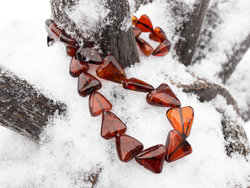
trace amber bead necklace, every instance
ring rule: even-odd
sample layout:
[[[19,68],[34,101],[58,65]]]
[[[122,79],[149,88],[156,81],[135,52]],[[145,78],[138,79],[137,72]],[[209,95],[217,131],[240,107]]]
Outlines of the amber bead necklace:
[[[117,153],[120,160],[124,162],[128,162],[134,158],[138,163],[154,173],[161,173],[164,161],[171,162],[184,157],[192,152],[192,148],[186,139],[189,135],[193,121],[194,113],[193,108],[189,106],[185,107],[181,107],[181,103],[169,86],[164,83],[155,89],[149,84],[136,78],[127,78],[126,74],[114,56],[108,55],[103,61],[97,50],[93,49],[93,42],[88,42],[83,46],[80,47],[78,43],[57,26],[52,20],[46,20],[46,29],[48,33],[47,42],[49,47],[54,41],[60,41],[66,44],[66,50],[68,55],[72,57],[69,70],[71,76],[78,77],[78,94],[86,98],[89,94],[89,108],[91,116],[97,116],[102,115],[101,136],[105,139],[115,138],[116,142]],[[115,114],[111,112],[112,104],[98,91],[102,86],[101,82],[95,77],[87,72],[89,68],[89,64],[94,64],[98,65],[96,72],[97,76],[103,79],[111,81],[122,85],[125,89],[134,91],[147,93],[146,99],[149,104],[162,107],[170,107],[166,114],[169,121],[173,128],[169,133],[165,145],[160,144],[144,149],[143,144],[136,139],[126,134],[127,127]],[[138,46],[145,55],[162,56],[166,55],[170,51],[171,43],[167,38],[165,32],[159,27],[153,28],[151,21],[147,15],[142,15],[139,20],[134,16],[132,16],[133,29],[136,42]],[[154,49],[143,39],[139,37],[142,32],[149,32],[150,39],[161,43]]]

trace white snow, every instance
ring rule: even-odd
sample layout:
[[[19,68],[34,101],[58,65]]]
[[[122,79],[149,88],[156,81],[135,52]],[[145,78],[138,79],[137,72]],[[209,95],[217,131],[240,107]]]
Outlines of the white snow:
[[[86,173],[101,168],[103,169],[98,180],[96,187],[104,188],[157,187],[188,187],[216,187],[220,188],[233,187],[240,184],[244,187],[249,186],[250,165],[243,157],[237,156],[231,158],[227,157],[224,146],[224,140],[221,128],[221,117],[214,107],[218,105],[227,109],[229,114],[235,114],[231,106],[226,106],[224,99],[220,96],[211,102],[200,103],[195,95],[185,93],[171,84],[171,80],[187,84],[192,83],[194,79],[187,70],[211,79],[215,65],[206,65],[205,70],[200,67],[193,67],[187,68],[172,57],[172,53],[162,58],[141,56],[141,63],[125,70],[128,77],[135,77],[143,80],[151,84],[155,87],[164,82],[170,85],[181,101],[183,106],[191,105],[195,111],[194,123],[188,141],[192,146],[193,152],[190,156],[169,164],[165,162],[163,172],[157,175],[150,172],[137,164],[134,160],[128,163],[121,163],[117,157],[114,140],[107,141],[101,138],[100,133],[101,117],[91,118],[88,107],[88,98],[81,98],[77,92],[77,80],[71,77],[68,73],[70,58],[66,56],[65,47],[62,43],[57,43],[49,49],[46,45],[46,34],[44,26],[44,20],[50,17],[50,10],[48,2],[44,1],[37,4],[32,1],[22,1],[14,0],[0,7],[0,16],[5,18],[4,22],[0,22],[0,30],[1,50],[0,64],[16,74],[20,77],[27,80],[53,99],[62,101],[67,105],[68,113],[65,118],[55,118],[43,134],[43,138],[48,141],[39,146],[18,134],[0,127],[0,168],[0,187],[7,188],[28,187],[44,188],[53,187],[67,188],[82,187],[91,187],[84,180]],[[127,133],[141,141],[145,148],[158,144],[165,144],[167,135],[171,128],[165,114],[167,109],[151,106],[146,103],[145,94],[124,90],[120,85],[102,80],[103,86],[100,91],[113,105],[112,111],[126,123],[128,129]],[[162,1],[156,1],[141,8],[135,15],[148,14],[152,21],[154,26],[161,26],[166,32],[168,37],[171,41],[175,39],[173,35],[174,24],[167,10],[167,5]],[[249,64],[245,62],[244,67],[238,70],[249,69]],[[245,126],[250,137],[249,121]],[[36,12],[25,16],[20,12]],[[240,72],[234,75],[236,81],[240,76]],[[237,17],[244,19],[245,13]],[[18,10],[15,15],[10,10]],[[209,59],[215,61],[217,55]],[[93,66],[90,71],[93,72],[95,67]],[[243,6],[250,5],[249,1]],[[247,80],[242,87],[246,87]]]

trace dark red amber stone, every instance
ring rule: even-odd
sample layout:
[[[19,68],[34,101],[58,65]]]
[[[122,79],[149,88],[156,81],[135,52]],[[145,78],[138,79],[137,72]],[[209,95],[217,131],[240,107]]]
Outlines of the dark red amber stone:
[[[153,32],[150,33],[149,37],[150,39],[155,41],[158,42],[163,42],[167,40],[166,34],[165,33],[160,27],[156,27],[153,31]]]
[[[194,111],[192,107],[190,106],[186,106],[188,107],[176,108],[172,108],[167,111],[167,117],[173,128],[180,132],[186,139],[189,136],[193,121],[194,115]]]
[[[135,25],[136,27],[141,29],[142,32],[153,32],[153,27],[152,23],[150,19],[147,15],[143,14],[145,15],[142,15]]]
[[[144,55],[148,56],[152,54],[154,50],[152,46],[144,40],[142,38],[138,37],[136,38],[136,42],[139,48],[140,48]]]
[[[166,153],[166,149],[165,146],[161,145],[157,145],[152,147],[151,147],[145,150],[138,154],[135,158],[138,163],[143,166],[147,169],[155,173],[160,173],[162,170],[163,164],[165,157]]]
[[[118,83],[121,83],[127,79],[126,75],[123,69],[114,56],[110,55],[104,59],[103,64],[99,66],[96,70],[96,73],[98,77]]]
[[[127,162],[134,158],[135,156],[143,150],[143,146],[141,142],[140,142],[136,139],[127,135],[118,135],[116,138],[116,146],[118,155],[120,160],[124,162]]]
[[[100,81],[98,80],[93,76],[85,72],[82,72],[78,78],[78,92],[81,96],[86,97],[88,95],[101,88],[101,86],[102,86]]]
[[[89,63],[96,64],[100,64],[102,63],[102,59],[100,55],[97,50],[96,50],[92,48],[88,48],[88,47],[86,48],[82,47],[80,48],[79,48],[76,54],[78,60],[83,61]]]
[[[87,64],[83,62],[80,63],[79,60],[78,60],[74,57],[72,57],[70,65],[70,70],[69,72],[72,77],[78,77],[82,72],[86,72],[89,68],[88,64]]]
[[[173,130],[169,132],[166,144],[166,155],[165,160],[169,162],[172,162],[179,159],[184,157],[192,153],[192,148],[190,145],[182,135],[177,130]]]
[[[69,56],[74,57],[76,54],[77,49],[76,48],[71,46],[67,46],[66,49],[66,51]]]
[[[133,27],[134,36],[135,38],[139,37],[141,33],[141,29],[137,28],[138,27]]]
[[[101,114],[104,110],[110,110],[112,109],[112,105],[103,95],[96,91],[92,93],[89,98],[89,109],[92,116],[97,116]]]
[[[171,45],[170,41],[166,40],[162,43],[158,45],[160,46],[157,46],[152,55],[155,56],[163,56],[165,55],[170,51]]]
[[[135,91],[144,92],[149,92],[153,90],[154,89],[153,86],[152,86],[149,84],[145,82],[135,78],[131,78],[126,80],[122,83],[123,87],[123,88]]]
[[[114,137],[118,134],[124,134],[126,131],[126,126],[116,115],[109,111],[104,111],[102,114],[102,121],[101,136],[105,139],[110,139]]]
[[[157,88],[149,93],[146,98],[148,103],[152,105],[160,106],[165,107],[180,107],[181,104],[179,100],[168,85],[163,83]]]

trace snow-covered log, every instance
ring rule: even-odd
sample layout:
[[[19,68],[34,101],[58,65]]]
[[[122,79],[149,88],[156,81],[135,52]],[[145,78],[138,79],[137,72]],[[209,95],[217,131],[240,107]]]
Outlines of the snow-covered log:
[[[0,125],[17,132],[30,139],[36,142],[39,142],[39,136],[47,124],[50,118],[54,115],[61,115],[65,114],[66,110],[66,105],[60,102],[54,101],[48,98],[38,91],[31,85],[26,81],[19,78],[13,74],[7,71],[0,67]]]
[[[153,1],[154,0],[135,0],[135,3],[134,8],[136,12],[142,4],[143,5],[144,5]]]

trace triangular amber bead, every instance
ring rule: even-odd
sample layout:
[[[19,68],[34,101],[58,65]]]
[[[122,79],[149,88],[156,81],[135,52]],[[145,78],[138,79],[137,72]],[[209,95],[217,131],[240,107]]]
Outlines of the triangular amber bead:
[[[96,91],[90,95],[89,102],[89,109],[92,116],[97,116],[101,114],[104,110],[110,110],[112,109],[112,105],[103,95]]]
[[[150,33],[149,36],[150,39],[155,41],[158,42],[165,42],[163,41],[167,40],[167,39],[165,32],[159,27],[157,27],[153,30],[154,31]]]
[[[147,15],[144,14],[144,16],[143,14],[135,25],[136,27],[141,29],[142,32],[153,32],[153,27],[152,23],[150,19]]]
[[[152,105],[160,106],[165,107],[180,107],[181,104],[179,100],[168,85],[166,84],[161,84],[159,87],[149,93],[146,98],[148,103]]]
[[[83,62],[79,63],[81,62],[74,57],[72,57],[70,65],[70,69],[69,67],[70,71],[69,72],[72,77],[78,77],[82,72],[86,72],[89,68],[88,64],[87,64]]]
[[[75,57],[77,49],[76,48],[71,46],[67,46],[66,49],[67,54],[72,57]]]
[[[121,66],[118,62],[114,56],[110,55],[104,59],[103,64],[99,66],[96,70],[96,75],[97,73],[98,77],[108,80],[118,83],[122,83],[123,80],[124,82],[127,78],[125,73]]]
[[[123,88],[135,91],[144,92],[149,92],[153,90],[154,89],[153,86],[152,86],[149,84],[145,82],[135,78],[131,78],[126,80],[122,83],[123,87]]]
[[[141,33],[141,29],[137,28],[138,27],[133,27],[133,31],[134,35],[135,38],[139,37]]]
[[[167,117],[173,128],[180,132],[186,139],[189,136],[193,121],[194,115],[194,111],[192,107],[190,106],[186,106],[188,107],[176,108],[172,108],[167,111]]]
[[[166,153],[166,149],[165,146],[161,145],[157,145],[155,146],[154,146],[145,150],[138,154],[135,158],[138,163],[143,166],[147,169],[155,173],[160,173],[162,170],[163,164],[165,157]]]
[[[100,64],[102,63],[102,59],[100,55],[97,50],[96,50],[92,48],[86,47],[82,47],[80,48],[79,48],[76,54],[78,60],[83,61],[89,63],[96,64]]]
[[[136,37],[136,42],[139,48],[140,48],[144,55],[149,56],[153,53],[154,50],[152,46],[144,40],[142,38],[138,37],[137,39]]]
[[[192,148],[188,142],[186,141],[185,137],[183,137],[177,130],[174,130],[170,131],[167,139],[166,146],[166,158],[165,156],[166,161],[171,162],[172,162],[179,159],[184,157],[192,153]]]
[[[124,134],[126,131],[126,126],[116,115],[109,111],[104,111],[102,117],[102,121],[101,136],[105,139],[110,139],[114,137],[118,134]]]
[[[127,135],[118,135],[116,138],[116,146],[118,155],[120,160],[124,162],[127,162],[134,158],[135,156],[143,150],[143,146],[141,142],[140,142],[136,139]]]
[[[102,86],[100,81],[98,80],[93,76],[85,72],[83,72],[83,74],[82,72],[78,78],[78,91],[79,95],[84,96],[82,97],[86,97],[88,95],[101,88],[101,86]]]
[[[137,24],[138,20],[138,18],[136,16],[132,15],[132,24],[135,25]]]
[[[164,56],[170,51],[171,45],[170,41],[166,40],[165,41],[157,46],[152,55],[155,56]]]

